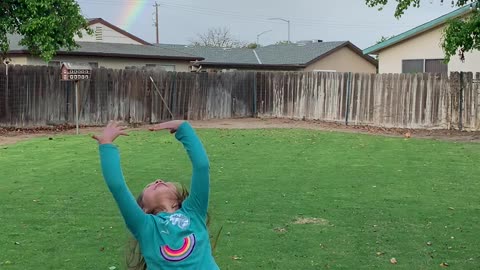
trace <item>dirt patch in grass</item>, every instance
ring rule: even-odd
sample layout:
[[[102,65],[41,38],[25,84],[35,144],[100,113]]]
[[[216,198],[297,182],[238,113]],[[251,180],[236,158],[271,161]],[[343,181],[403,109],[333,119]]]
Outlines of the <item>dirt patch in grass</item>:
[[[329,225],[329,221],[325,219],[321,218],[314,218],[298,217],[293,223],[293,224],[300,225],[310,224],[325,225]]]
[[[285,228],[278,227],[280,228],[274,228],[274,231],[278,233],[286,233],[287,231],[287,229]]]

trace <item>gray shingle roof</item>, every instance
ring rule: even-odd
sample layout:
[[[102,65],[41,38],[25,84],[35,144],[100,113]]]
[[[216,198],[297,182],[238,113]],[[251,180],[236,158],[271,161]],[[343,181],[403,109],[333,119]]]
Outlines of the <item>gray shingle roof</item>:
[[[155,46],[143,45],[124,44],[114,43],[92,42],[78,42],[80,48],[74,50],[75,52],[90,53],[103,53],[123,55],[153,56],[165,56],[169,57],[190,58],[200,58],[190,54],[181,52],[174,50],[164,48],[160,48]]]
[[[263,47],[256,49],[256,51],[263,64],[300,64],[304,65],[317,58],[347,43],[344,41],[340,41],[338,42],[321,42],[301,44],[294,43],[288,44],[271,45]]]
[[[123,56],[145,58],[151,58],[162,59],[160,58],[172,59],[197,60],[201,57],[175,50],[151,45],[145,45],[123,44],[115,43],[93,42],[77,42],[80,47],[70,52],[65,50],[58,51],[59,54],[97,55],[112,56]],[[17,35],[11,35],[8,37],[10,44],[10,52],[25,52],[27,48],[18,44],[20,40],[21,36]]]
[[[158,44],[157,47],[162,48],[166,48],[171,49],[185,53],[200,56],[205,58],[204,62],[219,63],[227,63],[250,64],[258,64],[257,58],[251,49],[243,48],[222,48],[216,47],[196,46],[173,44]]]
[[[348,41],[336,41],[332,42],[311,42],[284,44],[270,45],[258,48],[254,50],[245,48],[229,49],[200,46],[192,46],[172,44],[156,44],[161,48],[168,48],[187,53],[200,56],[206,59],[202,63],[216,63],[244,64],[259,65],[257,64],[270,65],[306,65],[315,60],[331,52],[344,46],[348,46],[373,63],[375,61],[369,57],[362,54],[361,51]]]
[[[349,46],[372,63],[376,62],[372,58],[362,55],[361,51],[348,41],[337,41],[333,42],[322,42],[285,44],[271,45],[258,48],[254,50],[245,48],[221,48],[201,46],[192,46],[173,44],[141,45],[95,42],[77,42],[81,47],[70,52],[63,50],[57,53],[62,54],[83,55],[116,56],[162,59],[202,60],[204,57],[203,63],[260,65],[260,63],[264,65],[306,65],[315,60],[343,46]],[[26,48],[18,44],[20,37],[19,35],[9,35],[10,52],[25,52]]]

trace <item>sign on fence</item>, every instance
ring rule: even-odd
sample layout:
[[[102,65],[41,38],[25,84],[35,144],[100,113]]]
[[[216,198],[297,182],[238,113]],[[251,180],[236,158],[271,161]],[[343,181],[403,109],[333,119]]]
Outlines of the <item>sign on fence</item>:
[[[92,67],[88,64],[73,63],[63,62],[61,68],[61,81],[75,81],[75,104],[76,126],[76,133],[79,134],[79,103],[78,86],[79,80],[86,80],[90,78]]]
[[[92,70],[89,64],[73,63],[63,62],[61,68],[61,80],[66,81],[70,81],[85,80],[90,78],[91,74],[91,70]]]

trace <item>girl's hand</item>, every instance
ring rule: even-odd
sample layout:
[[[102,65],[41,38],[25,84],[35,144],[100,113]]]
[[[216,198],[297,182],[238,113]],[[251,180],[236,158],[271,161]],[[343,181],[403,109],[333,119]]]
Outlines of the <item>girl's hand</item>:
[[[185,122],[184,120],[172,120],[174,121],[170,121],[163,123],[158,124],[153,126],[149,128],[150,131],[169,130],[172,134],[176,132],[178,130],[179,126]]]
[[[119,126],[119,123],[111,120],[104,130],[102,134],[103,135],[95,135],[91,137],[96,140],[97,140],[99,144],[110,144],[119,136],[128,136],[128,135],[124,130],[127,128]]]

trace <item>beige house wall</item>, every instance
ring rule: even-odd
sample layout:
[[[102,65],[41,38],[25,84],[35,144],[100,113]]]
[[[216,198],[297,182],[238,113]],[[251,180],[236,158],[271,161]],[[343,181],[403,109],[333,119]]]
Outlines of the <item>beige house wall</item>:
[[[25,56],[8,56],[9,59],[11,59],[11,63],[8,64],[15,65],[27,65],[27,57]]]
[[[94,33],[91,36],[87,34],[85,30],[82,30],[82,38],[76,37],[75,39],[76,41],[91,42],[120,43],[123,44],[133,44],[137,45],[142,44],[137,41],[129,37],[118,32],[107,26],[100,23],[95,23],[90,26]],[[96,32],[98,28],[100,35],[96,36]]]
[[[471,52],[465,53],[465,61],[463,62],[460,60],[458,56],[456,56],[452,57],[449,63],[448,68],[449,66],[449,71],[453,71],[474,72],[480,72],[480,52],[479,50]]]
[[[185,72],[190,72],[190,61],[176,61],[147,59],[125,58],[96,57],[88,57],[66,56],[55,56],[52,61],[59,61],[85,63],[98,63],[98,67],[102,67],[116,69],[122,69],[133,66],[140,67],[144,67],[148,64],[154,64],[159,66],[163,66],[166,70],[170,71]],[[25,64],[30,65],[46,65],[47,63],[38,57],[33,56],[29,56]]]
[[[323,58],[308,66],[303,70],[308,71],[328,71],[343,72],[366,73],[376,73],[376,66],[359,55],[347,47],[344,47],[339,50]]]
[[[441,47],[442,33],[445,26],[441,26],[418,35],[412,38],[382,50],[378,53],[379,69],[379,73],[402,73],[402,60],[427,59],[444,59],[444,53]],[[465,54],[466,61],[462,63],[457,56],[453,56],[448,66],[448,71],[480,72],[480,51],[475,51]]]
[[[427,59],[443,59],[444,55],[440,45],[443,27],[437,28],[387,48],[379,52],[378,56],[379,66],[379,73],[402,73],[402,60]]]

